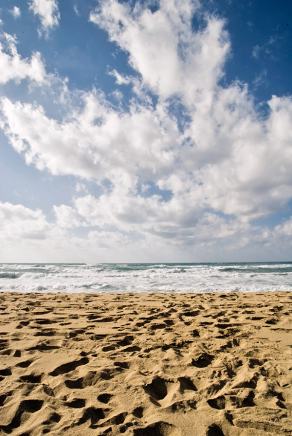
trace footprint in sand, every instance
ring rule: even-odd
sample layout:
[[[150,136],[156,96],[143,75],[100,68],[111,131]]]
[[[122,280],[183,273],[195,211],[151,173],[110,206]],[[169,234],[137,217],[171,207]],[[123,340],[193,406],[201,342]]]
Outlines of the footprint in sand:
[[[146,385],[143,387],[146,393],[148,393],[152,399],[159,401],[163,399],[167,396],[167,391],[168,393],[167,386],[168,382],[162,378],[158,376],[153,379],[151,383]]]
[[[32,374],[28,374],[30,375],[25,375],[21,376],[19,380],[26,383],[36,384],[40,383],[42,379],[42,375]]]
[[[221,428],[216,424],[213,424],[209,426],[206,433],[206,436],[224,436],[224,434]]]
[[[115,363],[114,361],[114,366],[115,366],[122,369],[129,369],[130,367],[130,363],[128,362],[122,361],[124,362],[117,361]]]
[[[16,411],[14,416],[11,421],[10,424],[6,425],[0,425],[0,430],[2,430],[7,433],[13,433],[11,432],[21,426],[22,422],[22,415],[26,413],[30,413],[28,414],[34,413],[38,411],[42,408],[43,404],[43,400],[39,400],[29,399],[30,400],[25,400],[21,401]]]
[[[207,400],[207,402],[210,406],[211,407],[219,410],[224,409],[225,409],[225,404],[226,404],[224,396],[220,396],[215,398]]]
[[[157,422],[149,425],[143,428],[134,429],[133,434],[135,436],[179,436],[181,435],[181,431],[177,429],[174,425],[161,421]]]
[[[139,406],[135,408],[132,412],[133,416],[137,418],[142,418],[144,414],[144,408],[141,406]]]
[[[105,404],[107,404],[109,402],[113,395],[108,393],[103,393],[99,395],[98,394],[97,400]]]
[[[76,369],[78,366],[85,365],[88,363],[89,363],[89,359],[86,357],[84,357],[79,360],[77,360],[63,364],[54,369],[53,371],[49,373],[49,375],[56,376],[70,372]]]
[[[9,392],[4,393],[6,394],[1,394],[0,397],[0,406],[1,408],[4,404],[7,398],[12,396],[13,392],[11,391]]]
[[[69,388],[70,389],[83,389],[86,387],[91,386],[95,384],[99,378],[98,372],[94,371],[89,371],[86,375],[86,376],[75,379],[71,379],[65,380],[65,386]]]
[[[179,377],[178,380],[180,385],[179,388],[180,392],[183,393],[188,390],[193,391],[197,391],[197,389],[192,380],[188,377]]]
[[[81,418],[78,420],[77,424],[78,426],[83,424],[88,421],[90,422],[90,428],[97,428],[97,425],[98,421],[105,418],[105,413],[104,409],[92,407],[89,407],[85,409],[83,414]]]
[[[26,368],[30,366],[31,365],[33,361],[29,359],[30,360],[27,360],[20,362],[16,364],[16,367]]]
[[[212,362],[214,358],[214,356],[207,353],[202,353],[202,354],[197,357],[198,358],[192,359],[192,360],[191,364],[196,367],[201,368],[203,368],[209,366]]]
[[[87,400],[79,398],[74,398],[74,399],[70,401],[65,403],[66,406],[72,408],[84,408]]]
[[[0,370],[0,376],[3,377],[11,376],[12,374],[12,372],[10,368],[4,368]]]

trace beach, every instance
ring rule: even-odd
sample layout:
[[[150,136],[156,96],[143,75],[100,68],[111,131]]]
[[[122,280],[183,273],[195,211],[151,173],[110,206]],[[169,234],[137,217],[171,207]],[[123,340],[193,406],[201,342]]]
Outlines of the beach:
[[[27,435],[118,435],[155,436],[285,435],[292,434],[292,292],[162,293],[101,293],[97,294],[39,293],[3,293],[0,297],[0,434]]]

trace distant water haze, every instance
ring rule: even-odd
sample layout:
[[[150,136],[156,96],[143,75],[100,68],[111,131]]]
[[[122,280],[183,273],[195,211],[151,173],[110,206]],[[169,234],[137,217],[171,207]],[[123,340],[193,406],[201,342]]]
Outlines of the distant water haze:
[[[192,292],[235,291],[280,291],[285,290],[292,291],[292,262],[280,262],[276,263],[172,263],[90,264],[0,264],[0,291],[35,292],[67,292],[71,293],[82,292],[92,293],[99,292],[153,292],[157,291]]]

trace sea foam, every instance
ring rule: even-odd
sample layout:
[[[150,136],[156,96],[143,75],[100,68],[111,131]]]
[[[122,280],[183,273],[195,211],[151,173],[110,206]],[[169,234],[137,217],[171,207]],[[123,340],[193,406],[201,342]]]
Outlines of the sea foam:
[[[154,291],[197,292],[228,291],[276,291],[287,290],[292,291],[292,263],[234,263],[192,264],[188,263],[164,264],[128,264],[123,264],[0,264],[0,291],[36,292],[111,292],[115,291],[122,292],[149,292]]]

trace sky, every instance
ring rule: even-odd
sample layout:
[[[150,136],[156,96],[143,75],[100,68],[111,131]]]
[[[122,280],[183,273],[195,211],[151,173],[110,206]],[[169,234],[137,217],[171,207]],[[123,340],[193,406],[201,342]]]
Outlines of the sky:
[[[292,259],[292,82],[292,3],[288,1],[264,0],[249,0],[242,2],[230,0],[1,0],[0,5],[0,262],[153,262],[275,261]]]

